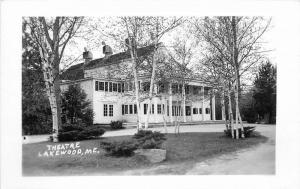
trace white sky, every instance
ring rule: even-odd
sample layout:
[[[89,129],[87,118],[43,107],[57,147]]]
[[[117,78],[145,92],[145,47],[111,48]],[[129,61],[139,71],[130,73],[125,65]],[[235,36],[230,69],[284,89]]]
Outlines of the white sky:
[[[101,42],[104,41],[113,48],[113,53],[117,53],[121,51],[115,46],[119,43],[110,38],[109,38],[99,33],[98,31],[94,30],[95,33],[89,34],[88,41],[79,37],[74,39],[68,46],[65,51],[64,57],[68,65],[69,65],[71,61],[71,65],[83,62],[82,54],[84,47],[88,47],[88,48],[93,54],[93,59],[95,59],[103,57],[102,50]],[[264,48],[270,50],[274,50],[265,55],[270,59],[273,64],[276,64],[276,36],[278,36],[276,33],[276,18],[272,18],[271,27],[269,27],[268,31],[263,35],[262,40],[267,43],[263,43]],[[169,45],[171,41],[174,41],[175,36],[182,36],[186,38],[188,37],[188,34],[184,31],[188,29],[184,27],[179,27],[167,34],[162,38],[162,42],[166,45]],[[114,27],[110,27],[112,23],[113,18],[103,17],[92,17],[95,19],[101,20],[101,24],[97,25],[104,29],[104,31],[109,32]],[[98,22],[93,20],[92,23]]]

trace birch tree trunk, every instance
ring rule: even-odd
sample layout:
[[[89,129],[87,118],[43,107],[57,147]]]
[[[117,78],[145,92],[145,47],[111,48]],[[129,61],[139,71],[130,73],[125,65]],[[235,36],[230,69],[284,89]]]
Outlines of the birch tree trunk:
[[[155,75],[156,69],[156,43],[155,45],[155,50],[153,55],[152,68],[152,73],[150,82],[149,99],[149,104],[147,110],[147,118],[145,124],[145,129],[149,128],[148,127],[150,115],[150,109],[152,105],[153,92],[154,84]],[[152,112],[154,111],[153,109]]]
[[[233,119],[232,104],[231,99],[230,88],[227,93],[228,97],[228,103],[229,115],[230,129],[231,127],[232,138],[234,138],[234,131],[235,127],[234,129]]]
[[[56,94],[54,84],[54,77],[52,65],[54,65],[50,62],[52,58],[49,58],[47,54],[48,53],[45,53],[46,48],[44,48],[40,47],[39,49],[41,58],[42,60],[42,67],[44,80],[46,88],[46,92],[50,105],[52,116],[52,124],[53,124],[52,128],[53,132],[52,134],[53,138],[53,142],[58,142],[58,138],[59,122],[59,115],[58,111]]]
[[[225,96],[224,91],[225,93],[224,87],[223,90],[220,92],[222,93],[221,96],[221,108],[222,116],[222,120],[225,121],[225,124],[227,130],[228,128],[226,115],[225,100]]]
[[[183,122],[184,122],[188,121],[186,119],[186,99],[185,88],[185,84],[183,81],[182,90],[182,98],[183,96],[182,100],[183,104],[182,102],[182,110],[183,112],[182,111],[183,118]]]

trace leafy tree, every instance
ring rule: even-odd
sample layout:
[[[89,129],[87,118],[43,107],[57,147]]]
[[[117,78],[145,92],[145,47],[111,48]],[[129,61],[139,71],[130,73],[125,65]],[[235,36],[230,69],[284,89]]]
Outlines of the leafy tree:
[[[37,46],[34,44],[32,39],[29,33],[25,31],[26,23],[23,23],[22,48],[23,49],[22,54],[22,130],[24,135],[31,134],[42,134],[51,133],[52,129],[51,109],[47,99],[43,77],[40,62],[40,58]]]
[[[90,101],[86,100],[87,95],[86,94],[80,87],[79,85],[70,85],[67,91],[63,92],[62,97],[62,109],[65,114],[66,120],[68,122],[72,123],[77,123],[81,122],[84,124],[89,125],[93,124],[93,119],[94,115],[93,111],[90,107]]]
[[[65,49],[71,38],[73,38],[82,24],[84,18],[80,17],[57,17],[53,18],[37,17],[29,17],[23,19],[23,23],[26,23],[26,28],[22,31],[29,31],[30,35],[31,35],[34,46],[38,48],[43,76],[46,92],[51,108],[53,128],[53,141],[56,142],[58,141],[57,137],[58,131],[61,127],[61,107],[60,74],[60,64],[62,60],[64,53]]]
[[[266,123],[275,123],[276,121],[276,67],[274,66],[269,62],[267,62],[259,67],[259,71],[255,79],[254,84],[255,88],[254,89],[254,94],[253,96],[255,100],[255,107],[260,117],[264,117]]]

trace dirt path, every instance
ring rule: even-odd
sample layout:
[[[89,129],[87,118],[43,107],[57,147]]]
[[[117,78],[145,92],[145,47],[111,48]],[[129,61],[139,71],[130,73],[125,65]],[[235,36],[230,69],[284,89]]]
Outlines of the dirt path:
[[[216,175],[220,174],[221,175],[228,174],[232,175],[241,174],[275,174],[275,126],[257,125],[257,130],[269,138],[267,142],[254,147],[238,151],[238,152],[222,155],[218,157],[204,161],[200,162],[186,164],[166,165],[162,165],[148,169],[133,170],[122,172],[122,174],[127,175],[142,175],[165,174],[176,174],[199,175],[208,175],[212,174]]]

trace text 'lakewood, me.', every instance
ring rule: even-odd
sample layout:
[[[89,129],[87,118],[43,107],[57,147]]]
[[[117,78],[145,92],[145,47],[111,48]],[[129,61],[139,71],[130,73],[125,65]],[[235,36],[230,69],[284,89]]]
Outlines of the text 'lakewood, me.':
[[[80,142],[75,142],[77,143],[71,143],[52,145],[46,145],[47,149],[43,152],[38,152],[38,157],[50,157],[66,155],[83,155],[94,154],[98,154],[100,153],[98,149],[99,148],[93,147],[95,148],[90,148],[82,149],[80,146]]]

